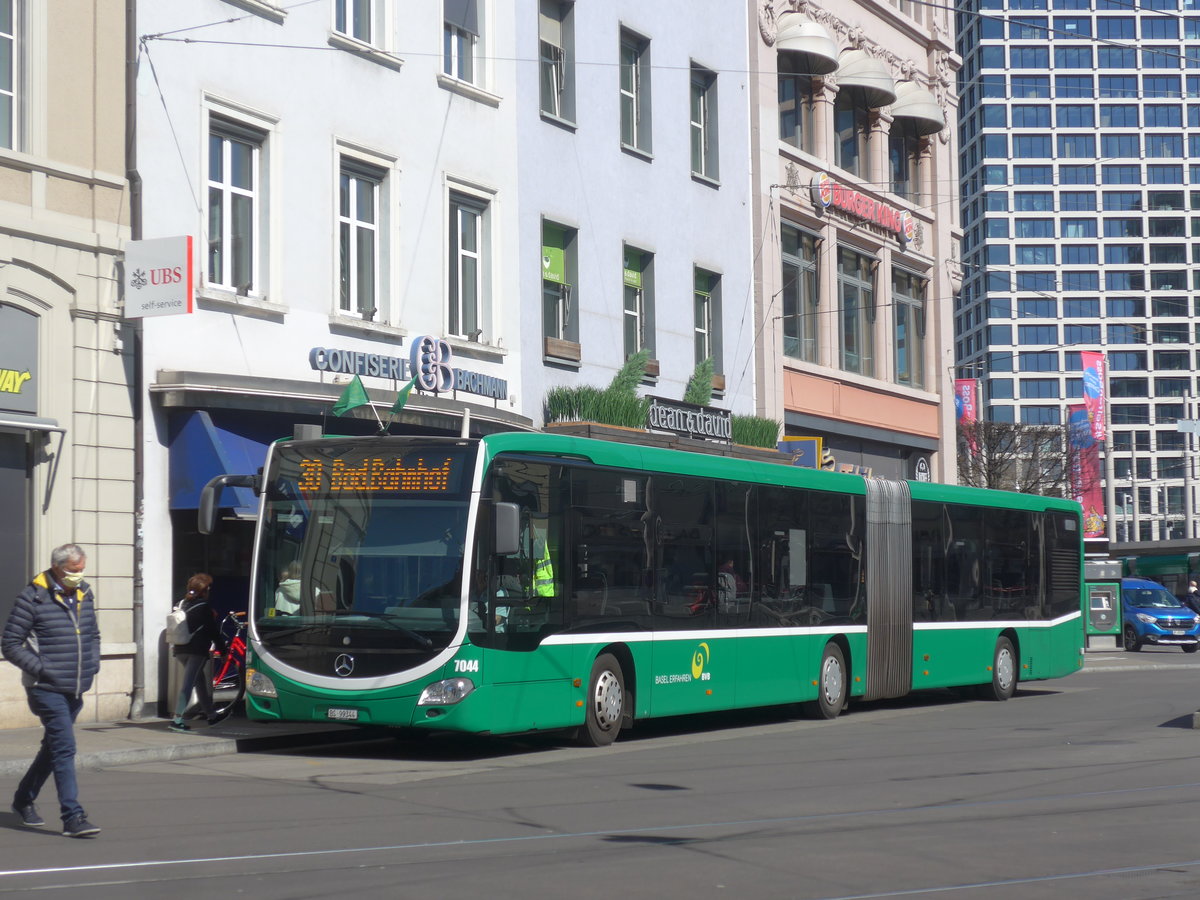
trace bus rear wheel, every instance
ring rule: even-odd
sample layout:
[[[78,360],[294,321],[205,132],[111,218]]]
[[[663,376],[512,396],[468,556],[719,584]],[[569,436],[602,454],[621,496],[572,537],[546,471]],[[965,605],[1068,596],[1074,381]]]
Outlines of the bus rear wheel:
[[[1015,693],[1017,681],[1017,659],[1013,645],[1009,637],[1001,636],[997,641],[994,652],[991,684],[982,686],[982,698],[998,701],[1005,701],[1011,698]]]
[[[598,656],[593,665],[587,694],[584,725],[578,732],[579,742],[586,746],[599,747],[613,743],[620,731],[624,715],[625,691],[622,667],[613,655],[605,653]]]
[[[818,682],[818,699],[804,704],[805,714],[811,718],[833,719],[839,715],[846,703],[847,682],[844,656],[838,643],[829,642],[825,647],[820,666]]]

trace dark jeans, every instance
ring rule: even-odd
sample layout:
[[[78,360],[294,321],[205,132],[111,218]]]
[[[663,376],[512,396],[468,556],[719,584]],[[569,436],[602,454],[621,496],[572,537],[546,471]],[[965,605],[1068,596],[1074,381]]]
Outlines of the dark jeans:
[[[208,669],[209,655],[181,654],[176,657],[184,666],[184,673],[175,709],[175,718],[181,721],[186,711],[194,689],[198,695],[201,706],[207,718],[212,719],[215,715],[212,694],[212,686]]]
[[[82,698],[35,687],[27,688],[28,704],[33,713],[38,716],[44,726],[44,735],[39,751],[19,784],[14,797],[14,805],[23,806],[33,802],[50,775],[53,774],[60,804],[61,816],[64,822],[85,812],[77,799],[77,785],[75,763],[76,744],[73,729],[74,722],[83,705]]]

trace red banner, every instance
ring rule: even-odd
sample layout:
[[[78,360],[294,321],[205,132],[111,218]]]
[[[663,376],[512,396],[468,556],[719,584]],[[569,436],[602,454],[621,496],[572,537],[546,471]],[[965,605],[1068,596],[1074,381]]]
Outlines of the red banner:
[[[1103,538],[1105,534],[1105,509],[1103,488],[1100,474],[1099,443],[1093,435],[1090,423],[1090,414],[1085,403],[1068,406],[1068,438],[1071,449],[1070,485],[1073,498],[1084,507],[1084,538]]]
[[[1106,360],[1103,352],[1095,351],[1081,351],[1081,357],[1083,372],[1083,392],[1092,436],[1098,441],[1102,442],[1106,440]]]

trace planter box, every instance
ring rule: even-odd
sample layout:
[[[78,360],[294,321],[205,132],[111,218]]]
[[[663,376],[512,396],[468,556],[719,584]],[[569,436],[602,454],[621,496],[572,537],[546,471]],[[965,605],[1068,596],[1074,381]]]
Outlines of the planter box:
[[[577,362],[581,361],[581,345],[577,342],[548,337],[544,337],[544,355],[551,358],[567,360]]]
[[[557,422],[544,425],[545,432],[588,438],[695,452],[790,465],[792,461],[791,456],[772,450],[735,444],[725,444],[681,437],[674,435],[590,422]]]

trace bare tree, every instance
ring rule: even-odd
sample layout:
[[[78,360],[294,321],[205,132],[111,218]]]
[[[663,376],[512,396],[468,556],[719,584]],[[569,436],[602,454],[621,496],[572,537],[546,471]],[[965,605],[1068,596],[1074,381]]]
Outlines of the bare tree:
[[[1073,497],[1077,489],[1085,491],[1094,486],[1093,479],[1077,486],[1073,485],[1072,473],[1079,462],[1080,451],[1069,438],[1069,427],[1064,425],[1032,425],[978,420],[972,423],[958,425],[958,466],[960,483],[970,486],[1060,497]]]

